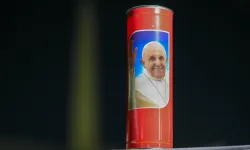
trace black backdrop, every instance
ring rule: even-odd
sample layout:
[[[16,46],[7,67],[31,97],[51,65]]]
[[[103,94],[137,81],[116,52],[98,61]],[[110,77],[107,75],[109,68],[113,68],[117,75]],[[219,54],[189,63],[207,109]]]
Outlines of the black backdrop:
[[[194,146],[203,146],[222,141],[227,145],[250,144],[249,101],[249,57],[248,52],[249,48],[249,2],[242,0],[225,1],[221,0],[201,1],[197,0],[187,1],[183,0],[173,1],[121,1],[107,0],[98,2],[98,16],[100,43],[99,47],[102,91],[102,110],[101,114],[102,140],[109,148],[124,148],[125,136],[125,68],[126,34],[126,9],[136,5],[145,4],[159,4],[169,7],[174,10],[174,75],[174,133],[175,147]],[[0,134],[10,136],[21,135],[30,136],[35,139],[42,139],[59,143],[64,146],[66,140],[67,104],[71,39],[72,39],[74,9],[77,2],[66,0],[55,0],[51,1],[7,1],[2,6],[1,34],[2,38],[1,47],[3,65],[1,87],[1,112]],[[112,87],[112,91],[108,87]]]

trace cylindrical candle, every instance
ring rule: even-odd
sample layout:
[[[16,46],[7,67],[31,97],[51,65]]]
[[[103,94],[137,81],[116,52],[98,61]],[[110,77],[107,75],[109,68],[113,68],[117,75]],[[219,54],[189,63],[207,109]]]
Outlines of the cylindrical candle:
[[[173,148],[173,11],[166,7],[151,5],[135,6],[127,11],[127,84],[127,106],[126,145],[127,149],[138,148]]]

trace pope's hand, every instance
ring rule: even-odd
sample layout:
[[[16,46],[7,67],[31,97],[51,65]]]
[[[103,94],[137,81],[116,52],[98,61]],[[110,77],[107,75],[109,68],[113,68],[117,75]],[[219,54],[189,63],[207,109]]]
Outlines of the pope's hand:
[[[128,58],[129,56],[128,61],[129,59],[129,65],[130,69],[132,69],[135,62],[136,56],[136,55],[138,48],[137,47],[133,50],[134,41],[132,40],[130,43],[128,51],[129,55]]]

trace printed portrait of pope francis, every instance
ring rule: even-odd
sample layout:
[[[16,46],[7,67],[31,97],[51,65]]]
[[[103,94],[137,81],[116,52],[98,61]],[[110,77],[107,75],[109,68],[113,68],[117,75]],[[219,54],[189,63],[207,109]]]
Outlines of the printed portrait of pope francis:
[[[134,101],[135,108],[161,108],[165,107],[168,103],[169,99],[169,77],[168,73],[166,69],[166,66],[168,59],[166,56],[166,51],[163,45],[160,43],[156,41],[151,41],[144,46],[142,50],[142,55],[141,61],[140,61],[143,67],[143,69],[142,73],[135,78],[134,85],[134,91],[135,89],[134,97],[135,103]]]

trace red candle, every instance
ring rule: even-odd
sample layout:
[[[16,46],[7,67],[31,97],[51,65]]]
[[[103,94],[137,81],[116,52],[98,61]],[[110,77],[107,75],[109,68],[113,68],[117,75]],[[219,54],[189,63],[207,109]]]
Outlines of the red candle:
[[[132,8],[127,11],[127,61],[128,66],[127,71],[127,114],[126,137],[126,145],[127,149],[136,148],[173,148],[173,11],[166,7],[151,5],[147,5],[143,6],[137,6]]]

